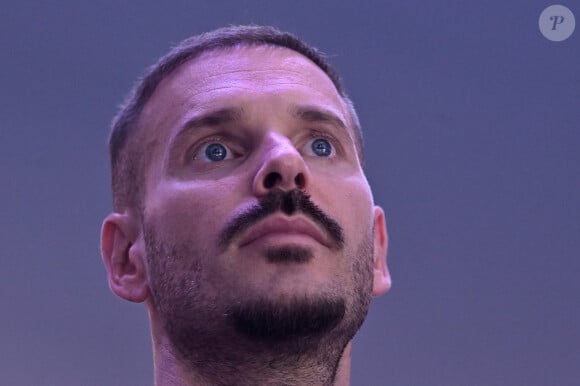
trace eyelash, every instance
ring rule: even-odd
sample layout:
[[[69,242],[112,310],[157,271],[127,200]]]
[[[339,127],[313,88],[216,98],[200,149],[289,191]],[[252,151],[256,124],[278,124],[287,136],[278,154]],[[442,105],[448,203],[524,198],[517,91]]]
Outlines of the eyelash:
[[[200,160],[199,155],[200,151],[206,146],[212,143],[219,143],[227,147],[234,157],[239,154],[235,149],[235,147],[231,144],[232,140],[224,136],[217,135],[217,136],[208,137],[199,142],[194,145],[188,153],[189,154],[188,159],[193,161]]]
[[[341,149],[340,143],[336,138],[336,137],[330,134],[316,130],[312,130],[309,134],[308,137],[308,141],[305,142],[309,143],[317,139],[322,139],[326,140],[331,144],[333,149],[333,153],[331,157],[335,156]]]

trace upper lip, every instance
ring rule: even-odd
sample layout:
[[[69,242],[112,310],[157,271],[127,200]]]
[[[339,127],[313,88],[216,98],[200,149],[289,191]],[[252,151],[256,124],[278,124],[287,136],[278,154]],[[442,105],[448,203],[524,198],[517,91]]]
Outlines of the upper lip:
[[[267,235],[276,233],[283,234],[300,234],[309,236],[321,244],[330,247],[328,239],[321,229],[305,218],[301,216],[291,217],[276,215],[266,218],[250,228],[242,238],[239,245],[244,246],[258,239]]]

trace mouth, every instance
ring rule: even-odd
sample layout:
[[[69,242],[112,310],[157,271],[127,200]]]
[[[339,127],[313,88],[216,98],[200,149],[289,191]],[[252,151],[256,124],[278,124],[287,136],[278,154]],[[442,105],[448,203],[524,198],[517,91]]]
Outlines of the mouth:
[[[314,241],[329,248],[332,246],[327,237],[316,225],[301,216],[295,216],[291,217],[276,215],[273,217],[269,217],[265,219],[249,229],[240,241],[239,246],[243,247],[255,242],[273,239],[281,241],[294,241],[303,242]]]

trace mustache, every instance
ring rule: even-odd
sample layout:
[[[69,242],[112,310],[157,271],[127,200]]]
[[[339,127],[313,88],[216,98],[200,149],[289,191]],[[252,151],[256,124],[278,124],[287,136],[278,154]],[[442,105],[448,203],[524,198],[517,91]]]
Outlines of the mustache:
[[[342,249],[344,245],[344,235],[342,227],[336,221],[326,214],[311,200],[310,196],[298,189],[287,191],[279,189],[274,189],[259,200],[259,203],[232,219],[225,227],[220,236],[220,245],[225,249],[235,237],[250,227],[264,218],[277,212],[281,212],[289,216],[298,213],[304,214],[323,228],[330,237],[336,249]]]

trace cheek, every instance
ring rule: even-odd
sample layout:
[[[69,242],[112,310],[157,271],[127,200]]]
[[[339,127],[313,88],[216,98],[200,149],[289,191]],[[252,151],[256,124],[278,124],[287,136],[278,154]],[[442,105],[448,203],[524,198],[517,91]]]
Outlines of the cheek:
[[[232,188],[216,187],[207,183],[202,186],[195,184],[176,183],[157,191],[156,198],[149,201],[146,210],[146,218],[156,224],[156,229],[166,241],[175,243],[192,242],[198,247],[208,247],[210,243],[215,242],[227,219],[229,214],[235,206],[236,197],[232,196]]]
[[[363,237],[367,237],[368,234],[373,225],[373,205],[372,194],[366,181],[354,177],[352,180],[345,180],[343,184],[337,185],[332,190],[332,196],[328,196],[328,201],[331,205],[329,213],[333,213],[334,217],[344,229],[345,236],[347,244],[358,245]]]

